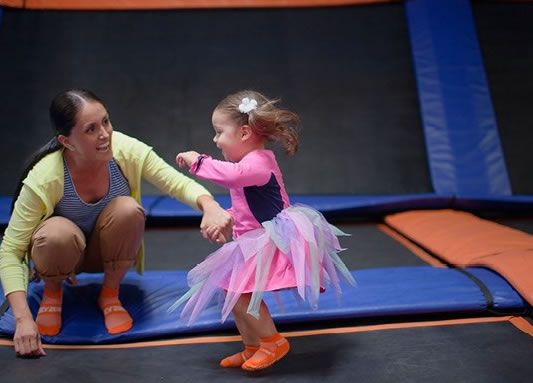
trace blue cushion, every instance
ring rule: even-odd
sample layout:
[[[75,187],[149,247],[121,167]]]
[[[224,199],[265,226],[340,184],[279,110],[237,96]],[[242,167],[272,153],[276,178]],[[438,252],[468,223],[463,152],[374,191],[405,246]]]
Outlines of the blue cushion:
[[[484,296],[478,286],[464,274],[452,268],[413,267],[368,269],[352,272],[358,283],[357,287],[344,286],[344,292],[339,302],[332,288],[320,295],[319,309],[313,311],[307,304],[296,299],[294,291],[290,290],[266,294],[265,298],[275,320],[279,324],[354,318],[376,318],[423,314],[482,314],[488,310]],[[55,337],[44,337],[45,342],[60,344],[88,344],[135,341],[157,337],[222,330],[235,327],[230,317],[224,324],[220,324],[220,311],[216,304],[209,307],[191,327],[179,319],[179,311],[170,314],[167,310],[173,302],[187,290],[185,271],[151,271],[142,276],[128,272],[121,289],[121,300],[134,319],[134,327],[127,333],[116,335],[108,335],[104,326],[103,317],[96,304],[96,299],[102,279],[102,274],[79,274],[79,285],[75,287],[67,285],[64,290],[63,325],[61,333]],[[497,309],[518,312],[527,305],[516,292],[502,277],[488,270],[479,269],[479,276],[494,293]],[[43,289],[42,283],[31,283],[28,296],[30,307],[33,313],[37,312]],[[0,320],[0,335],[12,337],[14,331],[14,319],[10,309]],[[282,305],[277,303],[276,294]]]

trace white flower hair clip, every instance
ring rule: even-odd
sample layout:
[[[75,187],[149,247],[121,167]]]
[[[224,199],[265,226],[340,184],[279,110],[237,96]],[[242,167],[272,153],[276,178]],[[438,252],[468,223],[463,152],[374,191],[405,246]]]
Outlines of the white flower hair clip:
[[[247,97],[245,99],[244,97],[238,107],[240,112],[243,113],[249,114],[250,112],[251,111],[257,108],[257,104],[258,104],[256,100],[252,98],[253,99],[251,99]]]

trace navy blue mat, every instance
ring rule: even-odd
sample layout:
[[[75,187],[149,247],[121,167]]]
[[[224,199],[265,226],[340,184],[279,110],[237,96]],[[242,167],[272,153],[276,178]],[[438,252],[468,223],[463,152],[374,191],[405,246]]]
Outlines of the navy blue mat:
[[[350,216],[356,214],[378,214],[389,213],[417,208],[419,209],[428,208],[436,209],[449,207],[452,200],[450,196],[438,196],[434,194],[417,194],[411,195],[366,196],[348,195],[290,195],[291,204],[305,204],[313,207],[329,217],[335,217]],[[149,217],[158,219],[173,218],[187,219],[200,217],[200,213],[186,205],[170,197],[162,196],[147,196],[142,199],[143,205],[147,209]],[[227,208],[231,206],[229,195],[220,195],[215,197],[222,207]]]
[[[454,201],[453,208],[460,210],[466,210],[474,212],[481,211],[488,211],[503,212],[506,214],[518,214],[524,216],[529,216],[533,215],[533,195],[494,196],[481,196],[469,195],[457,197]]]
[[[486,299],[478,286],[464,274],[452,268],[414,267],[369,269],[353,272],[358,282],[358,287],[346,287],[340,303],[331,288],[321,295],[319,310],[313,311],[306,304],[297,300],[293,291],[284,291],[277,293],[282,305],[278,304],[273,293],[264,296],[277,323],[282,324],[354,318],[388,318],[409,315],[440,314],[458,314],[477,315],[488,311]],[[63,322],[62,332],[56,338],[44,337],[45,342],[59,344],[89,344],[145,340],[158,337],[205,332],[233,328],[234,324],[230,318],[225,324],[220,324],[220,311],[215,304],[207,310],[193,326],[189,327],[178,318],[178,312],[168,313],[168,309],[175,299],[186,291],[186,271],[153,271],[141,276],[131,273],[127,275],[121,289],[121,300],[134,319],[134,327],[128,333],[112,336],[107,334],[104,327],[103,318],[96,305],[96,298],[102,279],[102,274],[80,274],[78,287],[66,286],[64,291]],[[476,273],[493,294],[496,308],[508,312],[521,312],[526,306],[525,302],[505,280],[491,271],[482,269],[469,269]],[[31,284],[28,296],[31,310],[35,315],[42,295],[42,284]],[[14,319],[9,309],[0,320],[0,335],[12,337],[14,330]]]
[[[431,209],[448,208],[453,200],[451,196],[438,196],[434,194],[417,194],[411,195],[364,196],[348,195],[290,195],[291,204],[302,203],[313,207],[330,218],[345,217],[365,215],[385,214],[414,209]],[[142,196],[142,204],[147,212],[147,216],[155,220],[162,220],[177,223],[185,223],[191,220],[198,220],[200,212],[168,196]],[[0,196],[0,225],[6,225],[9,220],[11,201],[10,197]],[[214,197],[222,207],[227,208],[231,206],[229,195],[219,195]]]
[[[411,195],[364,196],[348,195],[290,195],[292,204],[302,203],[313,207],[322,212],[329,219],[380,216],[403,211],[421,209],[442,209],[449,208],[474,212],[483,211],[491,211],[504,214],[509,213],[525,215],[533,215],[533,196],[526,195],[510,196],[469,196],[459,197],[431,194],[415,194]],[[170,197],[164,196],[143,196],[142,202],[149,218],[177,224],[197,221],[201,213]],[[0,196],[0,225],[7,225],[10,215],[11,197]],[[214,196],[223,208],[230,208],[230,200],[228,195]]]
[[[6,225],[9,221],[12,197],[0,196],[0,225]]]

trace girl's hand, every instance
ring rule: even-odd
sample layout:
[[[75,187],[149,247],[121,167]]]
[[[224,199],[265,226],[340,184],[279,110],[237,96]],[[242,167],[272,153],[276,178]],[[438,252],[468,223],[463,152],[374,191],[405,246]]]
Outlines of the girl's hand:
[[[217,212],[216,210],[210,211],[204,211],[204,215],[200,227],[202,235],[205,239],[218,244],[225,244],[231,237],[233,224],[233,220],[230,214],[225,210],[220,208]]]
[[[176,162],[180,169],[181,168],[189,168],[192,164],[197,159],[200,154],[198,152],[194,151],[186,151],[188,152],[183,152],[179,153],[176,157]]]
[[[204,238],[216,242],[220,244],[224,243],[231,238],[233,223],[233,219],[229,212],[222,208],[220,206],[211,196],[203,195],[198,198],[197,202],[203,213],[202,220],[200,226],[201,232]]]
[[[224,244],[227,240],[220,227],[215,225],[210,227],[209,227],[203,232],[204,236],[207,239],[212,242],[216,242],[218,244]]]
[[[16,321],[15,333],[13,338],[15,351],[19,357],[35,357],[46,356],[46,353],[42,347],[40,335],[36,324],[31,317],[25,317]]]

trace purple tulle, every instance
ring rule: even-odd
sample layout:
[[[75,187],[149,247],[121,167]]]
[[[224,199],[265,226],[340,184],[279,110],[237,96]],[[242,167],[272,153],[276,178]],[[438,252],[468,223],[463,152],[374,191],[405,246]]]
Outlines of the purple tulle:
[[[171,312],[186,302],[180,316],[190,324],[196,320],[198,316],[214,299],[217,294],[223,293],[222,322],[224,322],[243,293],[252,293],[247,312],[257,318],[259,317],[259,308],[265,291],[273,291],[285,288],[295,288],[300,298],[307,301],[313,309],[317,308],[321,287],[332,286],[340,294],[340,276],[350,284],[355,285],[355,280],[337,254],[342,250],[337,237],[348,235],[326,221],[322,214],[310,207],[303,205],[296,205],[285,209],[270,221],[263,222],[262,227],[243,234],[211,254],[188,273],[188,284],[191,289],[170,307]]]

